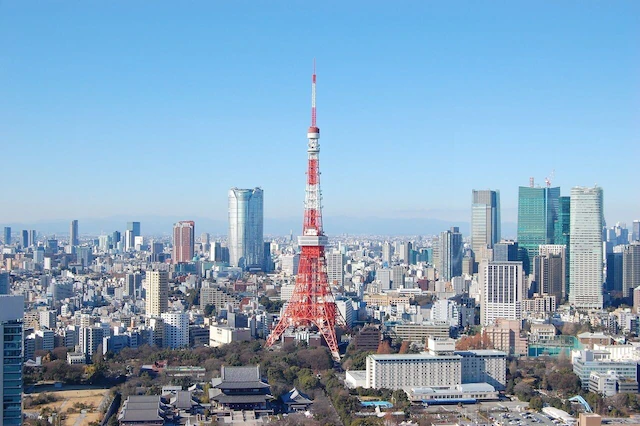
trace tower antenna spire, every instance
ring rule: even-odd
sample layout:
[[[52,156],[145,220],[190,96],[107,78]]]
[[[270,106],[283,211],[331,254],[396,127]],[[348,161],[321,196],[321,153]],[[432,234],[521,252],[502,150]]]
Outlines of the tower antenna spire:
[[[314,57],[313,63],[312,86],[312,97],[311,120],[311,125],[312,127],[316,127],[316,64],[315,59]]]

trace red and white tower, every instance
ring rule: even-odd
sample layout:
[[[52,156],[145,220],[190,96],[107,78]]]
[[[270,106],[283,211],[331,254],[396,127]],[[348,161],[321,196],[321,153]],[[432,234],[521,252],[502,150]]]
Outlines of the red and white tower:
[[[312,78],[312,99],[311,122],[307,135],[308,141],[308,164],[303,232],[298,241],[301,251],[298,273],[293,295],[287,305],[283,315],[267,339],[266,345],[270,346],[280,338],[284,331],[291,327],[310,326],[314,325],[324,337],[333,357],[336,361],[340,360],[335,330],[336,323],[343,325],[344,321],[337,308],[328,283],[325,253],[325,247],[329,240],[324,234],[322,224],[319,160],[320,145],[319,141],[320,131],[316,124],[316,76],[314,63],[314,70]]]

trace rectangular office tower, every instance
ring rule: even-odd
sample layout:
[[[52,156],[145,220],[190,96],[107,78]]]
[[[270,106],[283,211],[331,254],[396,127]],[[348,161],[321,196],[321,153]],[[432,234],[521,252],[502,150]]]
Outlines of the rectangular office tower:
[[[571,189],[570,224],[570,283],[569,302],[575,308],[589,310],[601,310],[603,306],[603,295],[602,291],[603,279],[603,244],[602,231],[604,222],[603,205],[603,192],[601,187],[588,188],[584,187],[575,187]]]
[[[524,270],[526,274],[531,273],[531,269],[533,258],[538,255],[538,249],[540,245],[550,244],[554,244],[554,225],[557,219],[560,194],[560,188],[556,187],[552,188],[548,187],[519,187],[517,239],[521,253],[521,259],[523,263]]]
[[[141,236],[141,229],[140,222],[127,222],[127,228],[125,232],[125,236],[124,247],[125,251],[135,250],[135,238]]]
[[[230,265],[245,270],[252,268],[263,268],[264,257],[263,232],[263,190],[259,188],[249,189],[232,188],[229,192],[229,236],[228,240]]]
[[[10,245],[11,243],[11,227],[4,227],[3,238],[4,245]]]
[[[0,329],[5,348],[0,353],[0,358],[2,366],[2,372],[0,376],[2,381],[1,398],[3,405],[2,415],[0,419],[0,426],[22,425],[22,394],[23,330],[24,302],[23,296],[0,296]]]
[[[69,245],[73,246],[77,246],[79,244],[78,235],[78,220],[72,220],[70,224],[70,236]]]
[[[622,276],[624,295],[626,297],[633,297],[633,290],[640,287],[640,242],[634,242],[629,245],[625,246],[622,253],[622,270],[623,268]]]
[[[534,277],[537,284],[537,292],[543,295],[553,295],[556,299],[556,305],[559,305],[565,297],[565,290],[566,286],[565,282],[566,274],[565,270],[566,264],[565,260],[566,252],[566,247],[563,245],[541,245],[539,248],[539,255],[534,258]]]
[[[463,243],[461,234],[458,227],[452,227],[450,230],[441,232],[439,241],[440,249],[439,253],[440,253],[438,269],[440,280],[449,281],[454,277],[461,276],[462,272]]]
[[[181,221],[174,224],[173,233],[173,250],[172,259],[174,264],[192,262],[194,255],[195,233],[195,221]]]
[[[491,325],[499,318],[510,320],[522,320],[522,302],[524,298],[524,284],[523,267],[522,262],[518,261],[506,262],[494,262],[484,261],[480,264],[479,271],[479,280],[481,296],[481,325]]]
[[[487,190],[472,190],[471,242],[472,250],[477,261],[483,259],[487,248],[491,249],[501,239],[500,222],[500,196],[499,191]]]

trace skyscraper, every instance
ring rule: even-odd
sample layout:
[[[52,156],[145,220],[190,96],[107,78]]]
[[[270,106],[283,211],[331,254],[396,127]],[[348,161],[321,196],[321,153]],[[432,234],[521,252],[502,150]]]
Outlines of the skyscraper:
[[[387,263],[387,265],[390,265],[391,263],[392,252],[392,248],[391,244],[387,241],[385,241],[382,246],[382,261]]]
[[[471,243],[472,249],[476,259],[480,259],[486,248],[493,248],[494,244],[500,241],[501,236],[500,209],[500,196],[499,191],[487,190],[472,190]]]
[[[3,241],[5,245],[10,245],[11,243],[11,227],[4,227],[4,237]]]
[[[29,247],[29,234],[28,230],[22,230],[21,235],[21,244],[23,249]]]
[[[539,248],[539,255],[534,260],[534,271],[537,288],[538,293],[545,295],[552,295],[556,297],[556,305],[559,305],[565,296],[565,291],[566,285],[565,281],[566,275],[565,270],[566,264],[565,260],[566,252],[566,247],[563,245],[541,245]]]
[[[2,382],[0,398],[3,402],[3,408],[0,420],[0,426],[17,425],[22,425],[22,393],[23,331],[24,301],[23,296],[0,296],[0,330],[4,348],[0,353],[0,361],[3,373],[0,377]]]
[[[5,271],[0,271],[0,295],[6,295],[10,294],[10,273]]]
[[[633,297],[633,289],[640,287],[640,242],[635,242],[624,247],[622,255],[623,273],[623,288],[625,297]]]
[[[149,317],[158,317],[168,309],[168,273],[165,271],[147,271],[146,276],[146,284],[147,288],[146,295],[146,315]]]
[[[541,188],[531,187],[519,187],[518,210],[518,217],[517,238],[525,273],[529,274],[531,270],[531,263],[533,259],[538,253],[538,249],[540,245],[551,244],[554,242],[554,225],[557,220],[560,194],[560,188],[556,187],[552,188],[548,187]]]
[[[69,244],[72,246],[76,246],[79,244],[78,237],[78,220],[72,220],[70,224],[70,237]]]
[[[640,241],[640,220],[634,220],[632,224],[632,241]]]
[[[249,189],[232,188],[229,192],[229,237],[228,241],[229,249],[230,265],[244,269],[255,268],[262,268],[264,259],[263,250],[263,190],[259,188]]]
[[[439,255],[440,255],[439,273],[440,280],[449,281],[454,277],[462,275],[462,266],[463,248],[462,235],[459,231],[459,227],[452,227],[450,230],[441,232],[439,241],[440,247]]]
[[[327,269],[328,283],[331,285],[336,285],[342,287],[344,283],[344,258],[343,254],[338,251],[335,251],[326,255],[327,259]]]
[[[173,254],[172,256],[174,264],[192,262],[194,255],[195,233],[195,221],[181,221],[174,224],[173,233]]]
[[[603,193],[602,188],[573,187],[571,191],[570,219],[570,286],[569,301],[572,306],[581,309],[593,309],[600,310],[603,306],[602,286],[603,282],[603,249],[602,230],[604,222],[603,205]]]
[[[612,252],[606,253],[606,266],[605,285],[604,287],[605,291],[613,291],[622,293],[626,291],[623,285],[623,254],[621,248],[624,246],[616,246]]]
[[[479,272],[479,281],[481,297],[481,325],[491,325],[499,318],[510,320],[522,320],[522,301],[524,298],[524,279],[522,262],[518,261],[512,262],[490,262],[486,260],[480,263]]]
[[[125,251],[134,250],[135,248],[135,238],[141,236],[141,231],[140,222],[127,222],[127,228],[125,232],[125,236],[124,247]]]
[[[568,294],[569,288],[568,288],[570,280],[570,268],[569,264],[570,260],[570,196],[561,196],[559,199],[557,220],[554,225],[554,239],[553,244],[558,245],[563,245],[566,247],[565,252],[565,289],[563,290],[564,298]]]

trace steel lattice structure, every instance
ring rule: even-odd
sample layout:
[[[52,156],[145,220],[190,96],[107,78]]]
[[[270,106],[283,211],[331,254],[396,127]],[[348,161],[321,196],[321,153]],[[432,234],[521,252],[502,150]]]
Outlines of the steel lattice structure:
[[[311,125],[308,131],[308,163],[303,231],[302,235],[298,239],[301,250],[298,273],[293,294],[280,320],[267,339],[266,345],[270,346],[279,339],[284,332],[290,327],[315,326],[323,336],[335,361],[340,360],[335,329],[336,325],[344,325],[344,320],[337,309],[334,298],[328,283],[325,250],[328,240],[323,231],[322,221],[319,158],[320,147],[319,142],[320,131],[316,124],[316,75],[314,62],[314,71],[312,77],[312,102]]]

